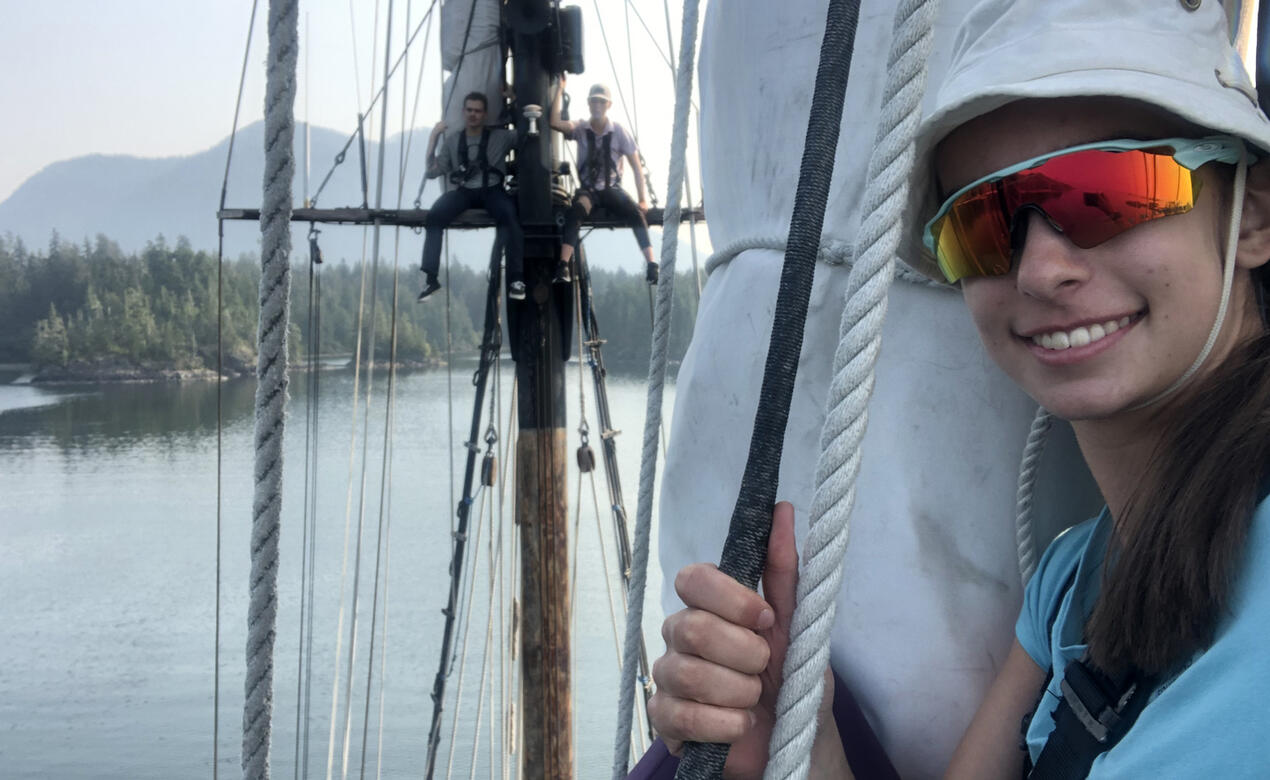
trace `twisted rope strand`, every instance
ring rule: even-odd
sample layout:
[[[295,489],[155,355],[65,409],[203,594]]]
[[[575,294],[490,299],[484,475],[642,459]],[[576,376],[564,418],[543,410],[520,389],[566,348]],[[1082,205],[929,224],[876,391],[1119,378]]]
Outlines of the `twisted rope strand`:
[[[290,221],[295,163],[293,146],[298,38],[297,0],[271,0],[268,23],[269,38],[266,98],[265,164],[262,211],[262,271],[259,288],[258,359],[254,440],[255,452],[250,588],[246,650],[247,666],[243,722],[242,768],[244,778],[263,780],[268,779],[273,697],[273,650],[276,633],[278,554],[282,481],[282,451],[287,393],[287,335],[289,320],[290,268]]]
[[[860,461],[860,446],[867,424],[867,406],[872,390],[889,285],[892,280],[913,153],[913,137],[918,123],[937,0],[903,0],[897,9],[877,144],[870,159],[858,251],[849,276],[825,424],[821,436],[822,453],[818,463],[809,534],[806,541],[791,634],[765,778],[806,778],[817,725],[817,712],[823,692],[823,673],[829,657],[829,633],[833,624]]]
[[[1019,569],[1023,585],[1027,585],[1037,566],[1037,558],[1032,519],[1033,494],[1040,461],[1052,422],[1052,415],[1042,407],[1038,407],[1030,429],[1020,467],[1017,492],[1016,515],[1016,538]]]

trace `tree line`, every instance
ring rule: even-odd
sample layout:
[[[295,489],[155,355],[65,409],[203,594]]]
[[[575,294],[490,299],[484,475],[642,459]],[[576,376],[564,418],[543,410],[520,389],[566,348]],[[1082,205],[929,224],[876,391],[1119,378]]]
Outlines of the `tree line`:
[[[105,366],[187,369],[215,368],[219,330],[224,366],[245,373],[254,367],[258,304],[259,262],[246,255],[218,266],[215,254],[194,250],[183,236],[172,246],[161,234],[141,251],[126,255],[111,239],[99,234],[94,241],[68,242],[54,234],[45,250],[32,251],[12,235],[0,236],[0,363],[30,363],[38,367]],[[390,357],[394,278],[390,263],[381,263],[377,274],[359,264],[327,262],[312,276],[302,247],[297,247],[292,276],[290,347],[292,361],[308,357],[316,340],[322,354],[353,354],[361,320],[362,354],[368,354],[372,328],[377,359]],[[457,263],[449,269],[448,297],[440,293],[425,304],[415,304],[419,275],[412,264],[403,262],[396,286],[397,359],[407,363],[434,363],[446,355],[448,319],[449,347],[455,355],[474,354],[481,339],[487,288],[486,273]],[[651,333],[650,298],[643,277],[623,272],[591,271],[592,292],[608,365],[637,371],[647,366]],[[675,308],[671,331],[671,360],[678,361],[686,350],[696,312],[696,289],[690,275],[677,279]],[[311,296],[319,290],[318,333],[309,333]],[[219,287],[223,307],[219,325],[216,304]]]

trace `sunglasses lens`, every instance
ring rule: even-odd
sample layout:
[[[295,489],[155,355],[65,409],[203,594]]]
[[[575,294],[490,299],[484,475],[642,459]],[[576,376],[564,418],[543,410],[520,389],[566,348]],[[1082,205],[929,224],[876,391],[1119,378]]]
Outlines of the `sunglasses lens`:
[[[985,183],[962,195],[947,213],[932,226],[937,256],[941,269],[951,284],[967,276],[1002,275],[1009,272],[1010,265],[1010,230],[1000,203],[996,183]]]
[[[1078,248],[1092,248],[1143,222],[1191,210],[1200,182],[1167,152],[1136,150],[1126,151],[1086,150],[1052,158],[1037,166],[1014,173],[996,182],[986,182],[961,195],[931,228],[941,269],[951,283],[968,276],[1008,274],[1011,264],[1011,222],[1025,206],[1039,208]]]
[[[1016,198],[1039,206],[1062,228],[1064,233],[1073,243],[1082,248],[1091,248],[1141,223],[1188,211],[1193,207],[1195,194],[1191,171],[1177,163],[1169,154],[1143,150],[1116,152],[1092,150],[1052,159],[1036,170],[1036,177],[1047,179],[1053,186],[1033,185],[1033,190],[1045,188],[1045,192],[1028,192],[1020,185]]]

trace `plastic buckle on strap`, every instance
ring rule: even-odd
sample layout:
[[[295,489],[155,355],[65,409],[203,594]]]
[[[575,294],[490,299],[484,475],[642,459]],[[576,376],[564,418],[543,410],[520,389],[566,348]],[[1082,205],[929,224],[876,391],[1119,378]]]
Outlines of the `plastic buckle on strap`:
[[[1089,675],[1083,665],[1071,664],[1068,668],[1060,685],[1063,699],[1088,733],[1100,744],[1106,744],[1111,731],[1115,729],[1121,719],[1120,714],[1137,689],[1137,683],[1131,685],[1113,706],[1101,693],[1100,687]],[[1073,675],[1074,667],[1079,669],[1078,684],[1088,692],[1095,694],[1091,697],[1101,702],[1096,717],[1086,702],[1077,692],[1070,679]]]

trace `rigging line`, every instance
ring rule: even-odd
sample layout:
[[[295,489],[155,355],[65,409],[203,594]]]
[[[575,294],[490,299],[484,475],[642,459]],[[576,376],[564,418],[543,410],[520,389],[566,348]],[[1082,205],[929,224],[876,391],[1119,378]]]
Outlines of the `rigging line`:
[[[382,457],[375,567],[373,578],[371,623],[368,634],[367,670],[361,751],[360,777],[364,780],[369,732],[371,693],[375,655],[375,634],[377,626],[381,563],[386,517],[387,480],[389,471],[389,455],[392,438],[392,402],[396,376],[397,323],[399,286],[399,228],[394,228],[394,261],[390,323],[390,342]],[[382,205],[386,131],[388,122],[388,99],[381,104],[380,142],[377,178],[376,209]],[[384,77],[386,84],[390,65],[393,0],[389,0],[385,25]],[[375,261],[377,269],[381,228],[375,226]]]
[[[303,51],[305,55],[304,66],[305,142],[305,159],[303,171],[302,202],[308,207],[308,197],[309,181],[311,162],[310,145],[311,135],[311,126],[309,110],[309,88],[310,84],[309,73],[309,14],[306,10],[305,17]]]
[[[337,167],[343,163],[348,150],[357,138],[358,131],[354,130],[349,136],[340,151],[335,156],[333,164],[324,177],[313,197],[310,201],[310,206],[315,206],[320,195]],[[433,0],[432,6],[418,24],[389,74],[390,79],[396,68],[405,57],[414,38],[417,34],[431,18],[433,9],[439,0]],[[366,108],[368,114],[385,92],[387,80],[375,94]],[[362,113],[359,98],[358,114]]]
[[[304,692],[305,697],[304,714],[304,731],[302,765],[302,776],[307,778],[310,747],[310,717],[312,697],[312,671],[314,596],[316,576],[314,570],[316,559],[316,539],[317,493],[315,488],[311,499],[313,503],[310,514],[312,527],[309,537],[308,559],[310,563],[307,598],[310,606],[307,616],[306,634],[308,639],[306,645]],[[321,273],[319,267],[315,276],[315,305],[314,334],[311,339],[314,353],[321,358]],[[320,398],[320,371],[313,371],[312,390],[315,399]],[[320,409],[313,417],[313,437],[315,441],[319,440]],[[314,473],[316,478],[317,452],[315,447],[314,456]]]
[[[368,340],[367,373],[363,426],[361,469],[358,514],[358,530],[355,554],[349,642],[349,651],[345,692],[346,703],[342,757],[342,778],[347,778],[351,743],[353,674],[356,656],[359,613],[360,576],[362,560],[362,546],[365,528],[367,475],[369,457],[370,415],[373,402],[373,383],[376,359],[378,295],[381,225],[377,220],[372,229],[371,290],[370,324]],[[382,208],[384,159],[386,151],[384,142],[387,122],[387,99],[381,103],[380,134],[377,167],[375,209]],[[387,71],[390,55],[386,45],[385,58],[385,71]],[[377,28],[379,5],[376,1],[375,14]]]
[[[398,173],[396,207],[400,210],[404,194],[405,170],[410,137],[407,131],[407,106],[409,102],[409,56],[403,61],[402,84],[401,115],[400,133],[402,138],[399,144]],[[410,20],[412,8],[412,0],[407,0],[406,18],[404,28],[408,31],[410,27]],[[421,60],[419,72],[419,80],[416,86],[416,98],[422,82],[422,77],[425,69]],[[426,56],[426,41],[425,37],[425,47],[424,56]]]
[[[303,497],[301,590],[299,622],[299,637],[297,645],[297,675],[294,774],[296,780],[300,778],[303,693],[305,635],[304,631],[307,603],[305,599],[305,584],[311,573],[307,556],[311,520],[310,505],[312,496],[317,492],[311,483],[314,477],[313,462],[314,395],[313,386],[317,363],[312,346],[314,314],[314,278],[316,265],[311,254],[309,265],[306,322],[306,368],[305,436],[304,449],[305,456]],[[309,238],[313,238],[312,226]]]
[[[220,663],[220,646],[223,540],[223,504],[222,497],[223,467],[223,286],[224,219],[218,217],[217,281],[216,411],[217,417],[216,452],[215,569],[213,679],[213,743],[212,778],[218,778],[219,761]],[[224,209],[227,197],[227,187],[245,83],[258,0],[253,0],[246,39],[219,202],[220,210]]]
[[[454,710],[446,767],[446,777],[450,776],[452,769],[458,729],[463,701],[462,696],[465,681],[468,657],[467,652],[471,626],[470,613],[476,581],[475,572],[475,564],[470,569],[471,578],[468,587],[462,632],[461,649],[456,649],[452,659],[458,662],[458,678],[455,691]],[[489,493],[482,488],[479,492],[480,503],[477,514],[474,548],[479,548],[484,522],[486,505]]]
[[[345,524],[341,573],[332,692],[332,701],[329,725],[327,768],[326,780],[331,780],[333,768],[335,736],[339,698],[340,664],[345,613],[344,599],[348,568],[349,539],[351,527],[353,480],[357,435],[357,413],[360,397],[359,393],[361,373],[367,267],[365,261],[365,229],[363,229],[363,250],[354,353],[354,376],[350,423],[350,436],[346,495]]]
[[[219,759],[220,639],[222,576],[222,544],[223,520],[222,509],[223,423],[223,264],[224,220],[218,218],[217,279],[217,367],[216,376],[217,438],[216,443],[215,590],[213,700],[213,757],[212,768],[213,780],[218,777]],[[240,75],[219,203],[221,211],[226,204],[228,179],[238,124],[257,9],[259,0],[253,0]]]
[[[484,716],[484,710],[486,685],[490,664],[490,655],[492,644],[494,611],[490,608],[487,615],[487,621],[480,680],[477,697],[478,707],[476,721],[476,728],[472,742],[472,750],[469,762],[469,780],[474,780],[475,776],[477,752],[479,745]],[[491,711],[491,734],[494,729],[493,722],[494,717]],[[492,764],[492,755],[490,759]]]
[[[431,38],[432,24],[432,16],[430,11],[427,16],[428,29],[424,39],[423,48],[420,59],[420,68],[415,90],[415,97],[411,113],[410,127],[416,127],[419,103],[422,92],[423,79],[426,69],[428,44]],[[406,136],[405,143],[405,150],[402,174],[402,186],[404,189],[405,167],[409,160],[415,133],[411,133]],[[415,201],[416,209],[419,205],[419,201]],[[433,0],[434,6],[437,0]]]
[[[381,657],[377,751],[377,764],[376,779],[382,778],[384,721],[386,693],[386,678],[388,646],[390,566],[391,556],[390,536],[391,528],[391,510],[385,528],[384,605],[383,612],[384,616],[381,641]],[[392,402],[395,416],[395,399]],[[391,491],[388,499],[391,506]],[[391,467],[391,451],[389,461]],[[391,393],[395,394],[395,387]]]
[[[362,113],[361,104],[359,58],[357,50],[356,20],[354,9],[354,0],[349,0],[349,21],[350,25],[349,30],[352,49],[351,53],[354,75],[353,81],[355,89],[356,103],[358,114]]]
[[[631,4],[630,0],[626,0],[623,5],[625,20],[625,28],[628,59],[629,78],[632,92],[634,99],[632,104],[633,124],[637,138],[639,134],[637,87],[633,59],[633,53],[631,37],[631,30],[629,21]]]
[[[649,39],[649,42],[654,48],[657,53],[668,66],[673,80],[675,70],[672,58],[667,56],[666,52],[662,50],[655,36],[632,0],[625,0],[630,12],[634,13],[636,17]],[[629,19],[627,24],[629,28]]]
[[[449,506],[455,506],[454,493],[455,470],[454,433],[453,351],[452,330],[451,258],[448,235],[444,239],[445,251],[445,304],[446,368],[447,405],[447,432],[449,467],[448,487],[449,491]],[[451,512],[450,517],[452,534],[454,532],[456,519],[455,514]]]

